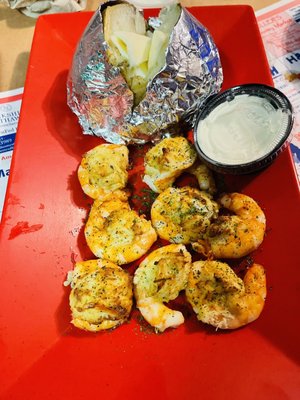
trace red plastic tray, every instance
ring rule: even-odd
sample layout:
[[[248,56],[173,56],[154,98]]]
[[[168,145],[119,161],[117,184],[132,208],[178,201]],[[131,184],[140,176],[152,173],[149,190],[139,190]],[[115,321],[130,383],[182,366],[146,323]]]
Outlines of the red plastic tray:
[[[268,294],[264,311],[259,319],[244,328],[229,332],[217,331],[196,321],[195,315],[186,313],[186,323],[177,329],[157,335],[143,329],[135,312],[130,322],[113,331],[96,334],[82,332],[71,326],[68,302],[69,288],[62,287],[67,271],[73,268],[74,260],[82,260],[88,253],[81,231],[87,214],[88,200],[83,194],[75,174],[83,153],[99,143],[99,139],[82,135],[77,119],[66,105],[66,79],[76,44],[92,13],[45,16],[38,20],[31,54],[1,231],[0,322],[0,399],[7,399],[149,399],[163,400],[190,399],[298,399],[300,394],[299,296],[300,278],[298,237],[299,221],[299,190],[290,152],[288,147],[271,166],[259,174],[236,178],[226,178],[229,190],[239,190],[255,198],[264,209],[267,219],[267,235],[262,246],[252,257],[265,266],[267,273]],[[211,32],[220,51],[225,77],[223,88],[250,82],[273,84],[253,11],[249,6],[193,7],[189,9]]]

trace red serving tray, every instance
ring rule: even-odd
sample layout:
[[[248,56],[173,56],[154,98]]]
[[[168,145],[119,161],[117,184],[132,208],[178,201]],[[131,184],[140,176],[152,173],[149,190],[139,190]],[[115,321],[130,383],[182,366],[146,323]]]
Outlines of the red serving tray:
[[[236,178],[228,177],[226,181],[228,190],[239,190],[255,198],[264,209],[268,221],[266,240],[252,258],[266,267],[268,294],[264,311],[258,320],[241,329],[229,332],[217,331],[197,321],[194,315],[185,309],[186,323],[178,328],[158,335],[145,329],[135,310],[130,322],[113,331],[95,334],[79,331],[71,325],[68,301],[69,289],[63,286],[67,271],[73,268],[74,260],[82,260],[88,253],[82,231],[89,204],[80,187],[76,175],[77,167],[83,153],[99,143],[99,139],[82,135],[77,119],[66,105],[66,80],[75,47],[92,13],[45,16],[38,19],[31,54],[1,231],[0,253],[1,257],[0,298],[1,307],[0,378],[0,399],[7,399],[154,399],[158,400],[195,399],[298,399],[300,395],[299,295],[300,287],[299,242],[299,189],[290,151],[286,149],[269,168],[258,174]],[[190,10],[211,32],[219,49],[224,69],[224,89],[234,85],[252,82],[273,84],[253,10],[247,6],[192,7]]]

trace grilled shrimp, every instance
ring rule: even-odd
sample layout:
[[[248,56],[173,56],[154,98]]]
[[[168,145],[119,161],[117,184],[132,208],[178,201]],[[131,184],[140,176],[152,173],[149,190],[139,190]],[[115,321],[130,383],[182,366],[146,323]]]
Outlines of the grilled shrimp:
[[[133,292],[132,289],[132,279],[129,274],[120,267],[110,261],[102,259],[90,260],[76,263],[74,270],[68,273],[68,278],[64,286],[71,285],[71,290],[69,299],[72,316],[72,324],[78,328],[94,332],[102,330],[114,328],[128,320],[132,305]]]
[[[89,196],[94,199],[116,190],[125,188],[127,183],[128,175],[127,171],[128,165],[128,150],[126,146],[114,144],[102,144],[97,146],[85,153],[78,169],[78,178],[84,192]]]
[[[193,164],[196,159],[196,151],[190,142],[183,137],[175,137],[171,138],[166,138],[150,149],[145,156],[145,174],[143,180],[152,190],[159,193],[171,186],[177,177],[185,170]]]
[[[263,310],[266,296],[266,280],[264,268],[258,264],[253,264],[246,273],[244,279],[240,279],[226,263],[215,261],[198,261],[192,264],[186,291],[186,296],[197,316],[198,320],[221,329],[235,329],[247,324],[257,319]]]
[[[157,238],[157,235],[150,222],[143,217],[138,215],[135,211],[130,209],[128,202],[128,194],[124,191],[118,190],[104,197],[95,200],[92,207],[84,230],[86,241],[90,249],[97,257],[107,259],[119,265],[126,264],[138,259],[148,251]]]
[[[266,227],[266,219],[264,213],[257,203],[251,198],[243,194],[237,193],[223,194],[218,201],[220,206],[236,214],[234,215],[223,215],[218,217],[208,228],[205,237],[205,243],[200,241],[193,244],[194,250],[205,253],[202,248],[206,246],[206,252],[210,253],[213,258],[239,258],[244,256],[257,249],[263,241]]]
[[[160,237],[173,243],[177,243],[188,244],[196,241],[201,238],[206,231],[212,220],[217,217],[219,208],[216,202],[212,200],[210,195],[195,188],[187,187],[178,188],[168,188],[157,197],[152,206],[151,211],[151,218],[153,226]]]
[[[191,255],[186,249],[184,245],[176,244],[172,244],[160,248],[152,252],[144,259],[135,272],[133,280],[134,288],[134,293],[138,308],[146,321],[158,331],[161,332],[170,327],[174,328],[180,325],[184,322],[184,318],[181,312],[171,309],[164,304],[176,298],[181,290],[185,290],[191,265]]]

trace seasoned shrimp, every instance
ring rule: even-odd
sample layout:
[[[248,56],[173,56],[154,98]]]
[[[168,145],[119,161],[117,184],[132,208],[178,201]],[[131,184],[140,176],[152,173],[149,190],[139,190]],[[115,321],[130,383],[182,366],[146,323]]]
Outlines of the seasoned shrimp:
[[[266,280],[264,268],[258,264],[253,264],[246,273],[244,279],[240,279],[226,263],[215,261],[198,261],[192,264],[186,291],[186,295],[187,299],[192,306],[199,320],[203,322],[214,326],[221,329],[234,329],[245,325],[257,319],[263,310],[266,296]]]
[[[181,188],[168,188],[157,197],[152,206],[151,211],[151,218],[153,226],[160,237],[171,242],[187,244],[194,242],[200,239],[206,231],[212,220],[218,216],[218,207],[217,202],[213,201],[210,195],[195,188],[189,187],[183,187]]]
[[[145,174],[143,180],[154,192],[160,193],[167,188],[171,186],[175,180],[181,173],[192,165],[196,159],[196,151],[190,142],[185,137],[174,137],[172,138],[166,138],[150,149],[145,156]]]
[[[213,258],[239,258],[244,256],[257,249],[263,241],[266,227],[266,219],[264,213],[257,203],[251,198],[243,194],[237,193],[223,194],[218,201],[220,206],[236,214],[234,215],[219,216],[209,227],[206,234],[206,242]],[[197,251],[198,246],[201,248],[197,243],[192,246]]]
[[[117,327],[128,319],[132,306],[133,291],[132,288],[132,279],[129,274],[120,267],[107,260],[101,259],[85,261],[76,263],[74,270],[68,273],[68,279],[64,286],[71,285],[71,290],[69,299],[72,316],[72,324],[78,328],[94,332]]]
[[[119,265],[126,264],[138,259],[148,251],[157,238],[156,233],[150,222],[143,217],[138,215],[135,211],[130,209],[128,202],[128,194],[124,191],[116,191],[104,197],[96,199],[93,204],[84,231],[87,243],[92,252],[98,257],[107,259]]]
[[[126,146],[113,144],[101,144],[85,153],[78,169],[78,178],[84,192],[89,196],[94,199],[113,191],[125,188],[127,183],[128,175],[127,171],[128,165],[128,150]]]
[[[146,321],[158,331],[161,332],[170,327],[175,328],[184,322],[184,318],[181,312],[169,308],[164,304],[178,297],[180,291],[186,288],[189,273],[191,265],[191,255],[186,249],[184,245],[171,244],[160,248],[152,252],[144,259],[135,272],[133,280],[134,288],[134,292],[138,308]]]
[[[197,179],[200,189],[200,190],[205,191],[212,195],[216,193],[216,186],[212,171],[204,164],[197,160],[191,167],[187,169],[187,172],[195,176]]]

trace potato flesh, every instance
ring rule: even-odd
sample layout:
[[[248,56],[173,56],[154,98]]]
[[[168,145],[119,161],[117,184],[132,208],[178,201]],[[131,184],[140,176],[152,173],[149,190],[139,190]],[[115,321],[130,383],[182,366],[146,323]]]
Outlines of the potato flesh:
[[[107,52],[109,62],[113,65],[119,67],[121,72],[134,95],[134,104],[137,105],[145,95],[148,82],[162,69],[165,63],[166,51],[171,33],[179,17],[181,8],[177,5],[165,8],[160,13],[159,17],[162,22],[160,26],[152,32],[146,29],[146,23],[141,13],[133,6],[129,4],[120,4],[107,7],[104,12],[104,36],[109,48]]]

